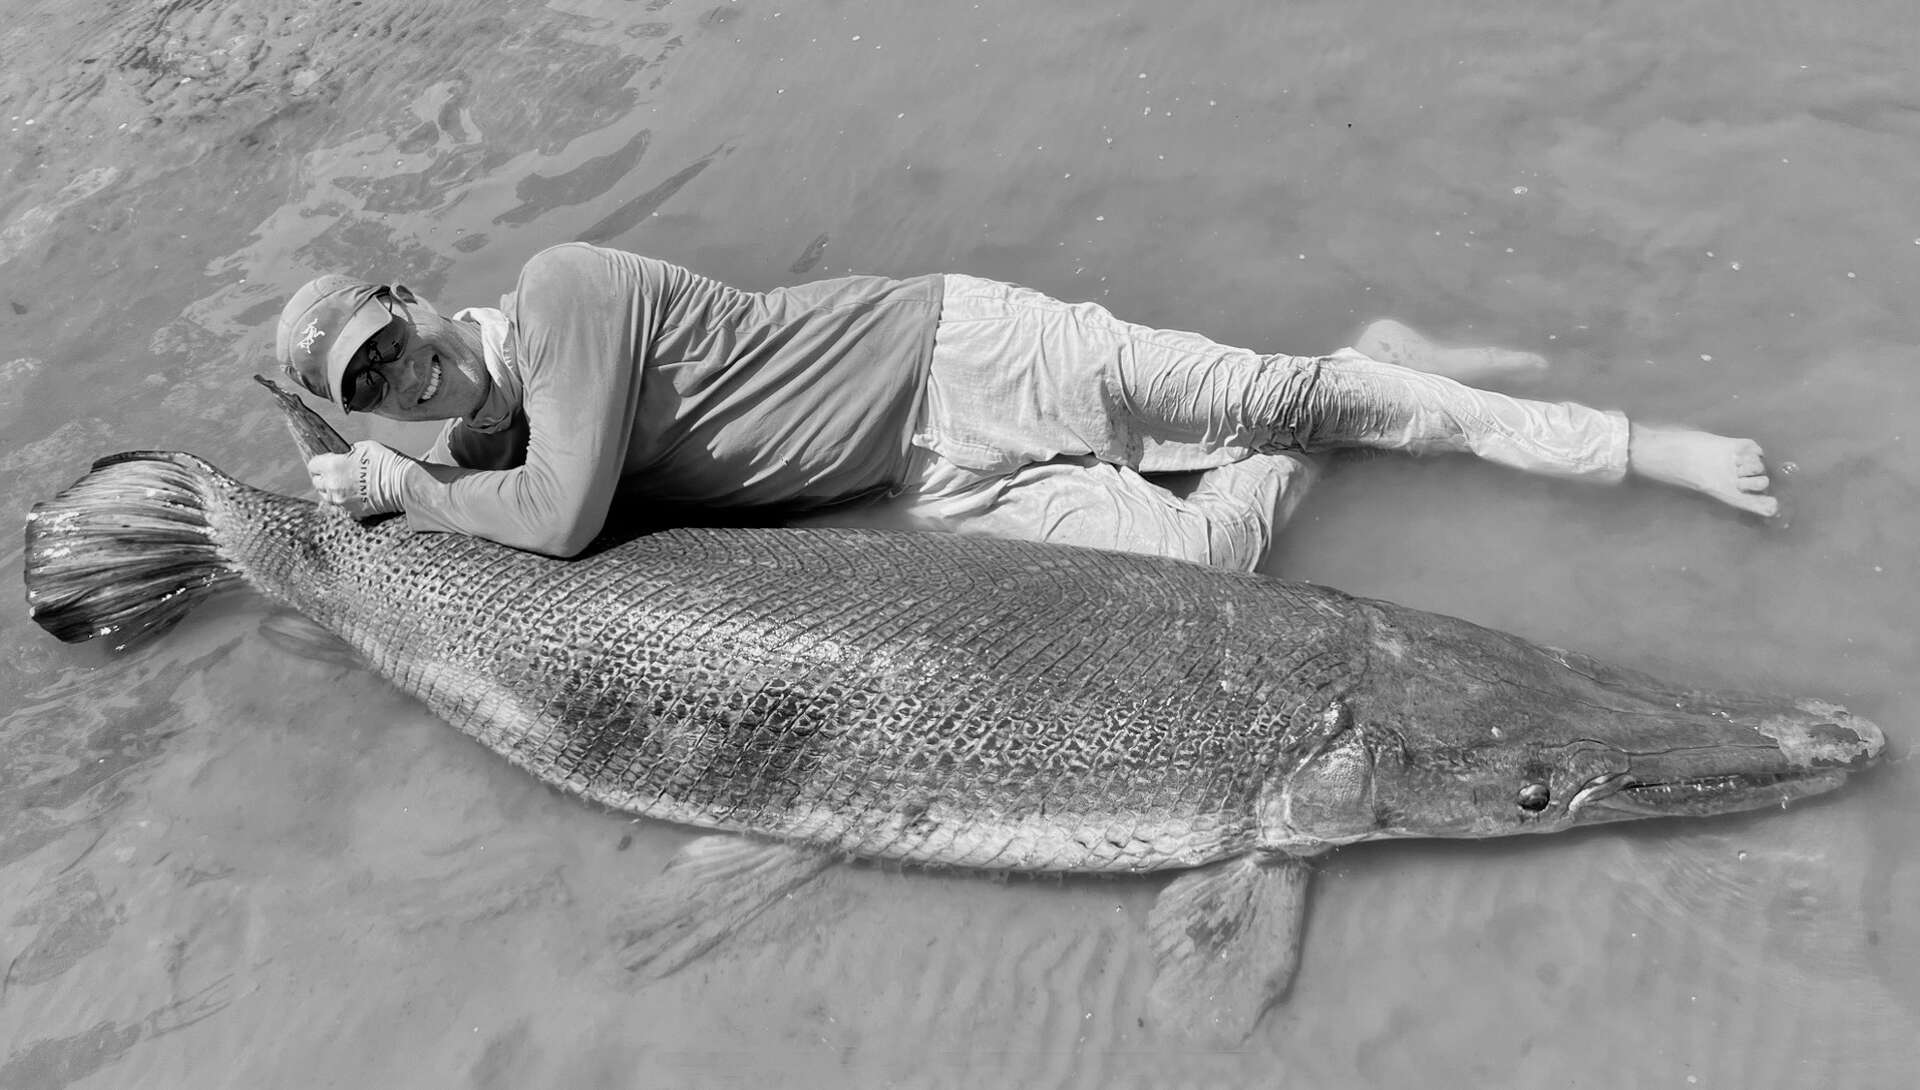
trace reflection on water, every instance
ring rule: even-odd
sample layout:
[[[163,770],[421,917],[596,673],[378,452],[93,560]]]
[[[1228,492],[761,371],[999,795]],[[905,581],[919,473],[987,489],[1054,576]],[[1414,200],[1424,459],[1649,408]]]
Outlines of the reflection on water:
[[[1127,317],[1261,348],[1324,351],[1375,314],[1552,356],[1548,393],[1757,436],[1781,462],[1791,524],[1769,529],[1653,489],[1583,490],[1446,461],[1343,463],[1309,501],[1275,568],[1702,681],[1823,693],[1887,725],[1896,756],[1912,743],[1920,481],[1911,452],[1920,382],[1908,294],[1920,280],[1920,89],[1908,61],[1919,36],[1904,4],[1699,1],[1557,6],[1491,0],[1323,5],[793,5],[672,0],[334,5],[214,2],[12,7],[0,33],[0,270],[0,510],[11,520],[110,450],[186,447],[262,485],[301,482],[270,405],[237,380],[262,363],[281,298],[323,269],[401,280],[451,305],[490,301],[534,250],[573,237],[644,250],[753,289],[838,272],[968,271],[1105,303]],[[1294,992],[1239,1053],[1195,1053],[1142,1025],[1148,882],[1008,882],[842,867],[693,968],[642,988],[608,959],[620,912],[687,836],[587,809],[517,775],[360,669],[291,655],[259,637],[260,603],[236,597],[127,659],[53,645],[15,609],[0,619],[0,1085],[1276,1085],[1911,1086],[1920,1009],[1920,787],[1904,762],[1795,813],[1512,843],[1363,846],[1325,867]]]

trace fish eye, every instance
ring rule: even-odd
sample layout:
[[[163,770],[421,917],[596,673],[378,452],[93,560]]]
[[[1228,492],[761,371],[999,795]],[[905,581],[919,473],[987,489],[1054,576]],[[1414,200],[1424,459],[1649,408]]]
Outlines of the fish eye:
[[[1518,798],[1518,805],[1524,810],[1537,813],[1547,808],[1551,800],[1551,793],[1547,785],[1540,783],[1530,783],[1521,789]]]

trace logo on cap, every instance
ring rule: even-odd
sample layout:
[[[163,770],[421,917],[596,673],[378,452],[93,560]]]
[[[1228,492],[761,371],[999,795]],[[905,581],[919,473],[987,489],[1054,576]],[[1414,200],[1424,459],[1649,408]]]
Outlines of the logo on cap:
[[[311,352],[312,345],[319,338],[325,335],[318,327],[317,322],[310,321],[302,332],[301,339],[297,342],[300,349],[304,352]]]

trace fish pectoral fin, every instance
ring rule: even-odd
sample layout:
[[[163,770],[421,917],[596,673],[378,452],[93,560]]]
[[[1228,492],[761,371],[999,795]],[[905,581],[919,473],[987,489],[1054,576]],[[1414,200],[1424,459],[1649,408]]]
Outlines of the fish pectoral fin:
[[[1285,993],[1297,966],[1311,865],[1292,857],[1264,858],[1248,855],[1185,873],[1172,881],[1155,902],[1149,914],[1148,932],[1157,976],[1149,994],[1149,1012],[1155,1024],[1216,1045],[1243,1042],[1266,1009]]]
[[[272,611],[259,623],[258,632],[265,641],[282,651],[297,657],[346,666],[363,666],[363,661],[351,645],[338,635],[293,609],[280,608]]]
[[[718,834],[695,840],[680,851],[624,917],[619,928],[622,966],[645,980],[664,978],[708,953],[736,931],[836,862],[830,853]]]

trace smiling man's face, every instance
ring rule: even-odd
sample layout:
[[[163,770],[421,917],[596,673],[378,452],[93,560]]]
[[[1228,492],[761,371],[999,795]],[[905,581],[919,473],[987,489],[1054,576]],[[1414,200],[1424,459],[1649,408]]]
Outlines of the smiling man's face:
[[[443,420],[473,415],[484,404],[489,386],[478,329],[442,316],[427,300],[396,284],[387,303],[393,319],[361,344],[343,377],[343,401],[348,411],[362,411],[401,421]]]

